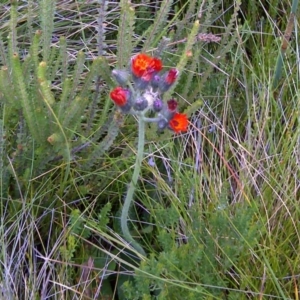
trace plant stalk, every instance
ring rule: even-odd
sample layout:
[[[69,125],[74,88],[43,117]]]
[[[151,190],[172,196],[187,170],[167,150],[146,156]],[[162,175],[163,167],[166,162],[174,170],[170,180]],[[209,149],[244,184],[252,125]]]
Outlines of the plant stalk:
[[[140,244],[136,242],[130,233],[128,226],[128,215],[129,211],[133,198],[138,179],[140,173],[141,165],[143,158],[144,151],[145,133],[145,121],[143,115],[139,115],[138,118],[138,147],[133,175],[128,189],[123,207],[121,217],[121,227],[123,235],[126,241],[132,245],[134,249],[138,251],[141,255],[146,256],[146,254],[144,250]]]

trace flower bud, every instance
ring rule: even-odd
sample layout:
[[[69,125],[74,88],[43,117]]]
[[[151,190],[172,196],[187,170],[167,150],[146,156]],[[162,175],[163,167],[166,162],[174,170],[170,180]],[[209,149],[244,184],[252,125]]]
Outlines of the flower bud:
[[[159,130],[161,131],[165,129],[168,125],[168,121],[164,120],[166,119],[162,119],[158,121],[157,124]]]
[[[177,69],[173,68],[174,69],[170,69],[165,78],[165,82],[168,84],[170,84],[170,85],[174,83],[178,76],[179,72]]]
[[[151,86],[155,89],[157,89],[158,88],[160,84],[161,78],[159,75],[154,75],[151,81]]]
[[[110,92],[110,97],[115,104],[120,107],[125,106],[128,102],[130,98],[130,91],[121,87],[117,87]]]
[[[145,110],[148,106],[148,101],[143,97],[141,97],[137,99],[134,104],[133,107],[136,111],[141,111]]]
[[[173,117],[177,110],[178,104],[176,100],[174,99],[169,99],[171,100],[167,101],[167,105],[163,107],[162,111],[160,113],[166,120],[170,121]]]
[[[116,80],[118,84],[122,85],[122,86],[126,84],[127,84],[129,77],[129,72],[125,70],[120,70],[114,69],[112,72],[112,74]]]
[[[125,113],[129,113],[132,107],[132,103],[130,102],[126,103],[124,106],[120,107],[119,107],[122,113],[127,114]]]
[[[170,112],[175,112],[178,106],[178,104],[176,100],[174,99],[169,99],[171,100],[167,101],[167,105]]]
[[[159,86],[159,87],[162,92],[166,92],[172,86],[176,80],[178,76],[179,72],[177,69],[173,68],[174,69],[171,69],[166,73],[162,76]]]
[[[162,100],[157,98],[157,99],[154,100],[153,105],[153,109],[155,112],[159,112],[161,111],[163,107],[163,103]]]
[[[150,80],[146,80],[142,77],[139,77],[133,76],[133,80],[135,84],[135,88],[139,90],[144,90],[149,86],[151,78],[148,79]]]

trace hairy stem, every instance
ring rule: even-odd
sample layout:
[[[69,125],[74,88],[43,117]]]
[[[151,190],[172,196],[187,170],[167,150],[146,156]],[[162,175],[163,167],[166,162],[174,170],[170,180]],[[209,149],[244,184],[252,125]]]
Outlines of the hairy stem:
[[[130,233],[128,226],[128,213],[132,202],[135,189],[139,175],[143,158],[144,149],[145,131],[145,122],[142,114],[138,118],[138,122],[139,126],[138,130],[138,148],[134,170],[133,174],[126,196],[122,211],[121,218],[121,226],[123,235],[126,241],[130,243],[139,253],[145,256],[146,254],[144,250],[139,243],[134,240]]]

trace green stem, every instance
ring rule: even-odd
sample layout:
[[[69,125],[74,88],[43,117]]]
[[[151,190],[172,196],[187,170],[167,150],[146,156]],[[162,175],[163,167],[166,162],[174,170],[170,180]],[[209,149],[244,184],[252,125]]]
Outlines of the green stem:
[[[140,244],[134,240],[130,233],[128,226],[128,215],[129,211],[133,198],[134,193],[138,179],[140,171],[143,158],[144,149],[145,133],[145,123],[143,115],[139,115],[138,118],[138,122],[139,126],[138,131],[138,148],[137,152],[135,165],[133,174],[127,193],[123,207],[121,217],[121,226],[123,235],[126,241],[130,243],[133,247],[137,251],[144,256],[147,256],[144,250]]]

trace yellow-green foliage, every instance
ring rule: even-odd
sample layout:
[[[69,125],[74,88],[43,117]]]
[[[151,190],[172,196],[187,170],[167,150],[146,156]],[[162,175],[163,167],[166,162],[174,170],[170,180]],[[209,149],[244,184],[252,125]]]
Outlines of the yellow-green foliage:
[[[26,50],[28,54],[21,58],[18,52],[17,19],[17,3],[12,6],[10,23],[11,32],[8,42],[9,46],[7,51],[2,52],[2,61],[8,63],[0,69],[0,87],[1,91],[0,98],[3,105],[3,122],[14,128],[19,122],[23,124],[22,131],[32,138],[35,150],[25,147],[28,153],[35,151],[36,156],[34,160],[42,165],[36,165],[35,173],[39,174],[39,170],[45,169],[45,164],[52,159],[60,159],[61,154],[70,163],[70,156],[73,148],[77,149],[81,147],[85,134],[89,136],[94,133],[95,129],[99,132],[99,124],[95,118],[99,119],[99,114],[94,111],[99,111],[98,100],[100,90],[99,74],[103,74],[107,81],[111,82],[105,58],[95,58],[93,63],[85,64],[85,55],[82,51],[78,51],[75,67],[69,64],[67,50],[67,43],[64,37],[60,38],[59,47],[51,44],[53,24],[53,18],[52,14],[55,6],[55,1],[47,8],[47,1],[42,1],[40,13],[42,31],[38,29],[32,37],[31,46]],[[88,118],[89,130],[85,132],[82,122]],[[76,134],[82,137],[75,143],[74,138]],[[107,113],[109,106],[106,100],[105,113]],[[104,117],[100,118],[102,125],[105,121]],[[98,84],[96,93],[92,92]],[[4,45],[2,38],[1,44]]]

